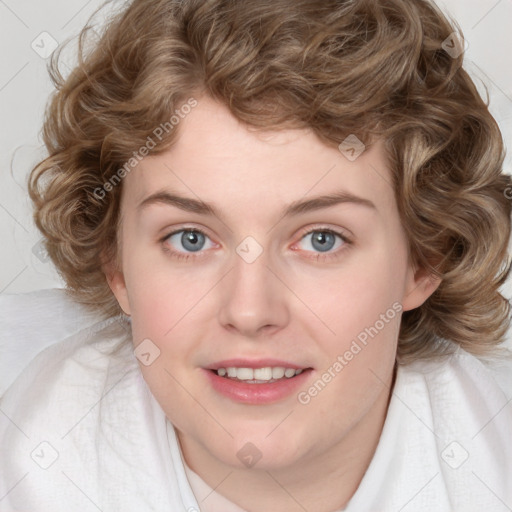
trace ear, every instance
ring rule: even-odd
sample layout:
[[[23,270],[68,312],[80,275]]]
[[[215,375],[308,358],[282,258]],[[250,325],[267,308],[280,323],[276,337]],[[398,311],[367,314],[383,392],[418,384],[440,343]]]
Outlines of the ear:
[[[115,296],[121,308],[126,315],[130,315],[131,311],[129,301],[124,275],[115,263],[111,262],[103,265],[103,271],[106,277],[106,279],[111,290]]]
[[[441,281],[442,280],[424,268],[411,265],[410,264],[407,276],[405,293],[402,301],[403,311],[406,311],[414,309],[422,305],[440,285]]]

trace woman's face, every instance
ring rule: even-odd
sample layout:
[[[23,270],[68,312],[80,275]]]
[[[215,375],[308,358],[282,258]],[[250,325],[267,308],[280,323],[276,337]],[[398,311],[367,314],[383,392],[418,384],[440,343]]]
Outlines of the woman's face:
[[[419,306],[432,292],[435,285],[412,269],[381,142],[362,150],[356,139],[350,138],[341,149],[325,146],[312,132],[295,130],[262,133],[246,129],[222,106],[205,96],[180,123],[177,143],[165,153],[143,159],[123,181],[120,270],[110,274],[110,284],[126,314],[131,314],[134,345],[148,386],[190,450],[221,463],[236,467],[283,468],[306,462],[335,449],[369,423],[381,420],[389,399],[401,312]]]

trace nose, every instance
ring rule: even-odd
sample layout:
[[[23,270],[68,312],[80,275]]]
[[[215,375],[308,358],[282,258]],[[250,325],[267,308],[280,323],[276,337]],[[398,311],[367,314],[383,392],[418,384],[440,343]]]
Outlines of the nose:
[[[263,334],[270,335],[286,326],[289,321],[289,311],[288,302],[290,293],[276,269],[270,267],[270,263],[265,251],[254,261],[250,263],[235,253],[233,260],[233,268],[225,277],[220,284],[221,288],[220,306],[218,312],[218,320],[224,328],[245,337],[256,338]]]

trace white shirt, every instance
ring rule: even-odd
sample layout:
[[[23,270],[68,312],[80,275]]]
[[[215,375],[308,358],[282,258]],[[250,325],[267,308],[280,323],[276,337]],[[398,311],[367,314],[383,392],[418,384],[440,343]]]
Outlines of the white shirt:
[[[0,511],[46,512],[99,511],[240,512],[240,508],[214,492],[203,499],[212,489],[185,465],[174,429],[146,385],[132,350],[128,323],[119,317],[82,329],[40,353],[11,385],[0,400]],[[512,359],[495,362],[495,368],[460,350],[436,362],[419,361],[399,368],[385,423],[376,452],[358,489],[344,510],[350,512],[424,511],[505,512],[512,508]]]

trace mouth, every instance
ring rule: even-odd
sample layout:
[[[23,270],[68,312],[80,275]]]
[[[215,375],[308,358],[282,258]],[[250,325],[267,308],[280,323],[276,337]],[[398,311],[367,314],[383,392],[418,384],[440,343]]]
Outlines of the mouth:
[[[304,371],[310,370],[313,368],[295,368],[280,366],[269,366],[260,368],[238,367],[231,366],[227,367],[221,367],[209,370],[220,377],[249,384],[265,384],[277,382],[281,380],[287,380],[292,379],[299,375]]]
[[[213,365],[209,368],[203,368],[213,391],[235,402],[256,405],[262,405],[274,403],[292,397],[299,389],[307,384],[314,370],[312,367],[302,366],[287,362],[274,360],[247,361],[238,359],[221,362]]]

